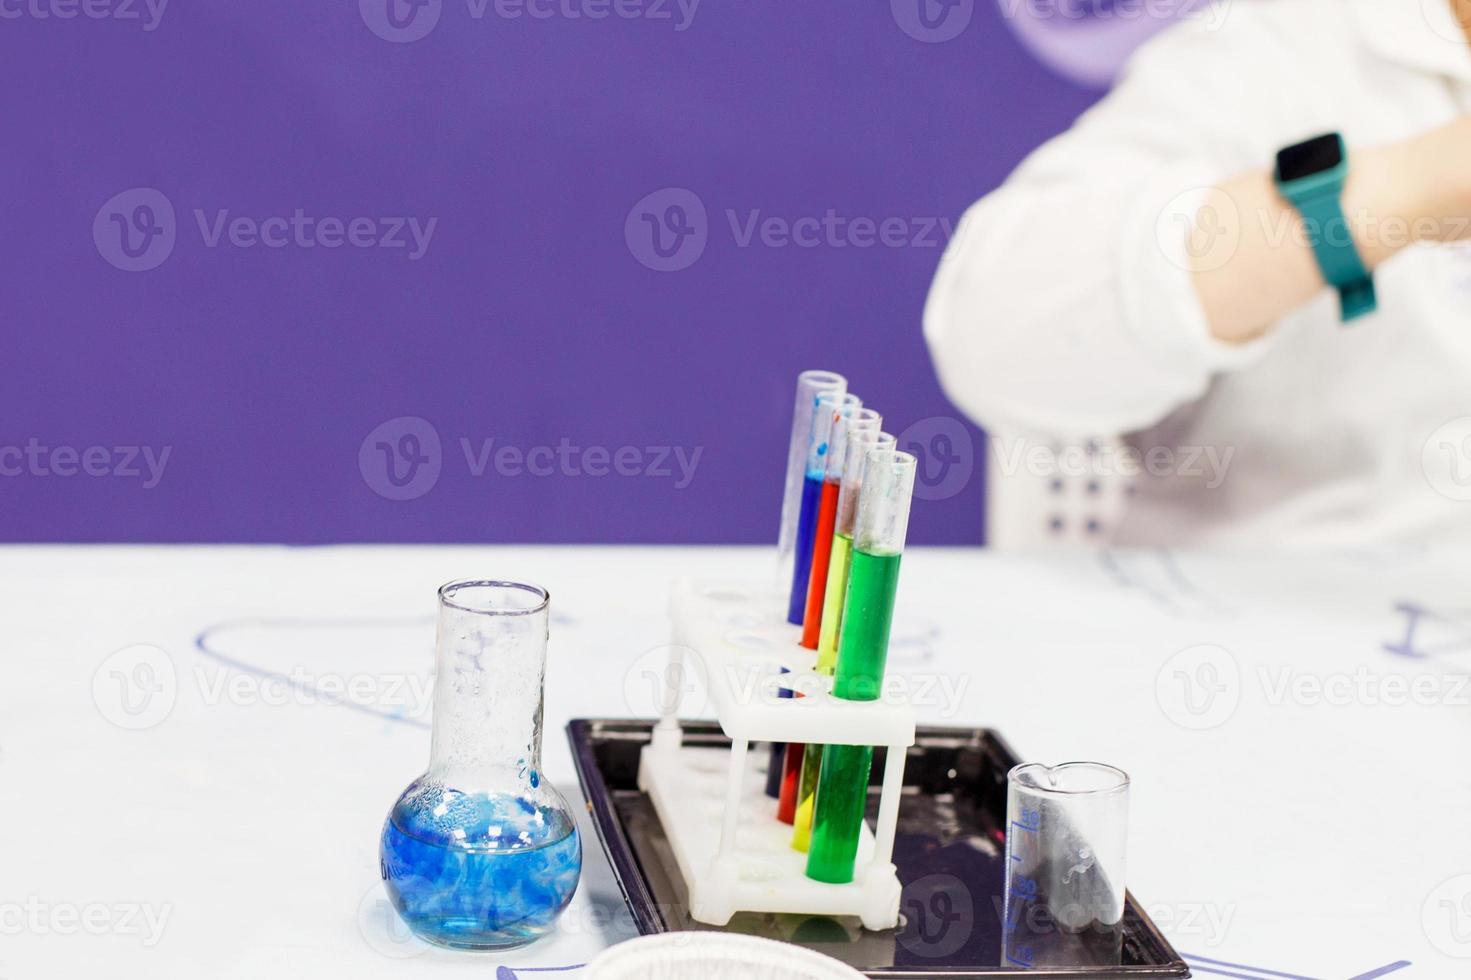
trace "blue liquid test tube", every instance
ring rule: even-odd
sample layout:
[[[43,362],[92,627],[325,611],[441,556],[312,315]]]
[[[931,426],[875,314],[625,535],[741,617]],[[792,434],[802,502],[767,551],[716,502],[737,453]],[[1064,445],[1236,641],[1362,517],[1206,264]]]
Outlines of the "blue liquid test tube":
[[[795,401],[777,549],[777,581],[784,589],[791,581],[803,482],[811,438],[817,396],[826,392],[846,393],[848,381],[841,375],[827,370],[808,370],[800,373],[797,380]]]
[[[818,399],[825,395],[844,396],[847,390],[847,380],[840,374],[822,369],[801,372],[798,379],[778,546],[778,581],[782,587],[795,588],[799,579],[803,584],[801,595],[789,597],[788,620],[800,626],[805,610],[806,582],[810,572],[813,532],[817,508],[817,500],[808,501],[807,475],[813,440],[815,422],[823,413],[818,412]],[[772,743],[765,788],[766,796],[779,798],[786,747],[784,743]],[[799,561],[798,553],[805,550],[806,562]],[[799,577],[796,570],[798,566],[805,568]],[[798,542],[806,539],[805,549]]]
[[[862,407],[862,400],[856,395],[845,392],[828,391],[817,394],[811,409],[810,435],[806,455],[795,542],[791,589],[789,597],[788,622],[801,626],[805,617],[820,505],[832,433],[839,419]],[[767,776],[766,794],[780,799],[784,767],[789,757],[785,743],[773,743]],[[779,697],[790,698],[794,694],[788,689],[779,689]]]
[[[859,397],[851,393],[823,392],[816,397],[812,410],[811,434],[805,460],[794,549],[794,559],[788,610],[788,622],[801,626],[805,616],[819,509],[827,467],[827,458],[834,428],[838,420],[864,405]]]

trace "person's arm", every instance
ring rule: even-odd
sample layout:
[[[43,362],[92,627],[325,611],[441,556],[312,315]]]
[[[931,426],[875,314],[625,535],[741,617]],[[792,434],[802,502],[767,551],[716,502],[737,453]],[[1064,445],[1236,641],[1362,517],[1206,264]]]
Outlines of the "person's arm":
[[[1337,80],[1355,69],[1359,40],[1344,19],[1322,16],[1331,4],[1234,4],[1226,26],[1213,32],[1200,23],[1177,25],[1144,45],[1116,89],[1068,130],[1033,153],[1001,187],[969,209],[939,266],[925,308],[925,334],[942,384],[953,402],[989,430],[1068,436],[1129,433],[1147,428],[1204,393],[1213,378],[1258,358],[1272,339],[1266,328],[1315,294],[1326,292],[1310,248],[1269,180],[1273,156],[1281,147],[1335,127],[1332,114],[1345,97]],[[1418,215],[1456,212],[1458,173],[1445,180],[1471,153],[1448,144],[1469,124],[1459,124],[1385,150],[1365,149],[1348,132],[1350,163],[1346,210]],[[1219,234],[1219,214],[1201,208],[1224,190],[1238,199],[1239,237],[1228,260],[1194,247],[1191,228]],[[1387,258],[1385,243],[1367,243],[1371,266]]]
[[[1223,183],[1197,213],[1192,236],[1201,246],[1187,251],[1194,259],[1193,281],[1212,334],[1225,342],[1240,343],[1261,336],[1276,322],[1327,288],[1296,212],[1277,193],[1270,170],[1261,170]],[[1371,270],[1406,246],[1420,241],[1447,241],[1471,236],[1471,117],[1462,117],[1440,128],[1399,143],[1369,148],[1349,148],[1350,169],[1341,204],[1364,264]],[[1206,239],[1230,244],[1235,249],[1229,257],[1213,256]]]

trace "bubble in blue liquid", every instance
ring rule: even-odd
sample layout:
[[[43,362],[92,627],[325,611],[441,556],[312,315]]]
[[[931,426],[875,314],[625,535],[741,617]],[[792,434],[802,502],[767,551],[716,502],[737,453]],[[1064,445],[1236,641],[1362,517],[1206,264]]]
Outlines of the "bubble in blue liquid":
[[[459,948],[492,949],[523,945],[549,933],[575,892],[580,875],[582,846],[575,827],[566,811],[520,797],[457,793],[451,789],[413,786],[396,804],[384,826],[380,850],[382,874],[391,900],[401,917],[416,934],[434,944]]]

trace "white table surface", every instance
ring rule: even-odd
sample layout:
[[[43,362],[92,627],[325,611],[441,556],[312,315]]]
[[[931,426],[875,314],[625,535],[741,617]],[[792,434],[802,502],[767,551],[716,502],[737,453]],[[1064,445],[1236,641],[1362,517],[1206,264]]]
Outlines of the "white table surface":
[[[423,694],[432,664],[434,588],[451,577],[494,576],[541,582],[553,592],[544,769],[581,809],[563,728],[570,717],[651,716],[654,704],[640,673],[663,657],[667,587],[677,574],[769,580],[770,550],[749,548],[433,547],[13,547],[0,549],[4,682],[0,687],[0,979],[89,978],[529,976],[582,963],[631,929],[592,828],[584,822],[584,883],[555,935],[523,951],[482,955],[441,952],[404,937],[380,896],[376,842],[388,806],[428,760]],[[1143,553],[1007,556],[971,550],[913,550],[906,558],[892,671],[951,679],[919,710],[924,723],[995,726],[1029,760],[1103,759],[1133,775],[1129,885],[1200,976],[1330,980],[1471,976],[1471,686],[1471,561],[1414,552],[1299,558]],[[1410,618],[1400,603],[1423,606],[1410,654],[1401,651]],[[332,684],[354,685],[347,706],[332,699]],[[152,643],[164,654],[115,652]]]

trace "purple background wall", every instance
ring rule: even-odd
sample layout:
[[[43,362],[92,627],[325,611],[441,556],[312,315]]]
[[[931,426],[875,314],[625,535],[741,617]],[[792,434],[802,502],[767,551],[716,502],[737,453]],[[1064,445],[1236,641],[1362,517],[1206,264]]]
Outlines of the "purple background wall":
[[[899,0],[703,0],[689,20],[676,2],[617,0],[640,17],[572,18],[565,11],[614,10],[612,0],[544,0],[553,17],[510,16],[522,1],[442,0],[398,33],[384,18],[387,0],[172,0],[157,19],[143,0],[75,0],[112,16],[63,18],[72,0],[0,0],[0,224],[0,308],[6,367],[0,410],[0,535],[11,541],[521,541],[768,542],[775,534],[794,375],[805,366],[841,370],[896,431],[931,454],[928,499],[914,510],[913,542],[977,542],[982,516],[978,431],[951,421],[920,336],[921,305],[945,236],[933,219],[952,221],[1040,141],[1065,127],[1097,93],[1062,78],[1031,55],[995,4],[960,2],[971,21],[950,41],[926,44]],[[809,247],[741,237],[750,220],[821,218],[831,210],[846,223]],[[541,452],[534,477],[504,458],[476,476],[465,456],[493,436],[496,447],[566,446],[570,464]],[[356,245],[324,246],[347,232],[314,222],[310,234],[265,222],[269,248],[233,219],[291,218],[297,210],[313,220],[361,218]],[[689,479],[671,455],[671,474],[589,476],[625,445],[624,473],[658,470],[660,446],[702,451]],[[425,247],[368,247],[404,216],[435,224]],[[697,229],[669,261],[653,253],[650,222]],[[890,223],[892,245],[859,246],[872,234],[857,218]],[[388,480],[384,442],[407,486]],[[572,448],[603,447],[609,457],[572,455]]]

